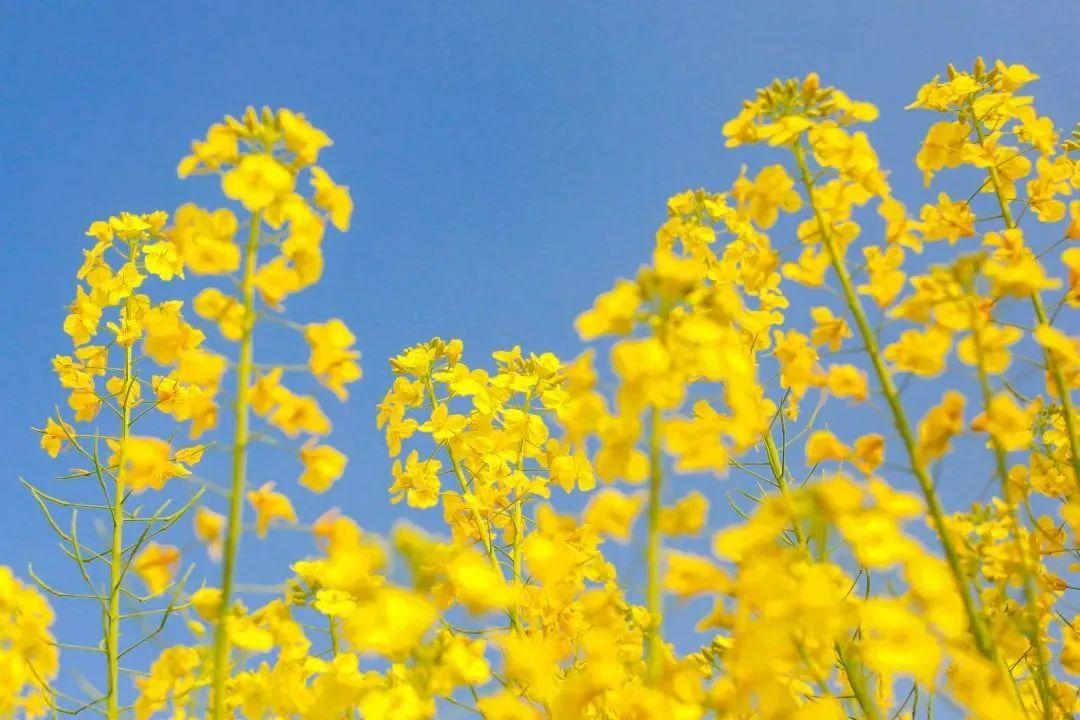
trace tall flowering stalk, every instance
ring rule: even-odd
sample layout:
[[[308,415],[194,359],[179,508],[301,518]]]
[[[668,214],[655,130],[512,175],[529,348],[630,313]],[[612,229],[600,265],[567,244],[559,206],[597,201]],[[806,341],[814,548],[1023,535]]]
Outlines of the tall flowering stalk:
[[[33,575],[53,595],[96,600],[102,610],[103,640],[100,651],[105,662],[105,690],[102,696],[83,699],[74,710],[98,709],[111,720],[120,717],[122,658],[158,632],[180,605],[183,582],[174,582],[181,562],[178,548],[150,542],[178,521],[202,493],[195,493],[179,511],[168,513],[167,499],[151,515],[129,506],[132,498],[149,490],[160,491],[171,478],[188,475],[202,457],[203,445],[174,449],[166,439],[134,434],[134,427],[154,409],[169,414],[169,404],[143,400],[144,388],[156,389],[163,383],[187,379],[182,359],[188,352],[197,352],[204,336],[183,319],[180,300],[154,301],[141,291],[148,277],[168,283],[184,276],[184,263],[175,245],[165,234],[166,214],[158,211],[144,216],[125,213],[92,224],[87,234],[95,240],[79,270],[76,297],[62,326],[76,347],[72,355],[56,355],[52,364],[62,386],[70,391],[71,424],[59,409],[41,431],[41,445],[53,458],[66,449],[75,452],[85,464],[62,477],[66,483],[96,479],[104,500],[99,504],[64,499],[26,483],[86,585],[87,593],[60,592]],[[79,512],[105,514],[108,528],[105,549],[98,550],[80,534]],[[122,648],[124,619],[160,616],[157,629]],[[99,420],[102,411],[116,423],[111,433],[79,428]],[[160,609],[125,611],[125,598],[141,605],[158,598],[166,602]],[[149,594],[136,594],[126,583],[132,570],[144,581]],[[168,376],[147,374],[152,365],[171,369]],[[191,412],[172,412],[176,420],[190,420]],[[69,512],[70,519],[61,526],[56,511]]]
[[[228,116],[225,123],[212,126],[205,140],[193,143],[192,154],[179,163],[180,177],[195,173],[220,173],[223,194],[243,205],[249,216],[246,240],[240,249],[231,241],[238,224],[229,209],[211,212],[192,206],[182,207],[172,234],[202,262],[194,271],[209,274],[237,273],[238,298],[211,287],[194,299],[196,312],[217,324],[222,336],[237,343],[234,416],[228,506],[221,538],[221,519],[210,510],[203,515],[202,536],[213,545],[221,544],[222,574],[216,604],[212,659],[211,709],[215,720],[227,717],[236,578],[245,499],[253,505],[260,537],[273,519],[297,522],[290,500],[268,483],[250,491],[247,478],[252,412],[265,417],[267,422],[291,438],[303,432],[311,439],[297,450],[306,468],[300,482],[315,492],[323,492],[345,472],[346,456],[316,439],[330,432],[330,424],[314,397],[294,394],[281,383],[284,367],[270,368],[255,381],[254,333],[259,319],[277,321],[301,331],[311,348],[309,366],[316,379],[343,400],[347,397],[346,385],[361,378],[354,336],[340,319],[301,327],[283,318],[283,300],[320,280],[323,264],[321,246],[327,221],[343,232],[348,229],[353,206],[347,188],[336,185],[325,170],[315,164],[321,150],[332,143],[327,135],[290,110],[249,109],[240,121]],[[299,192],[298,180],[306,173],[313,191],[310,201]],[[260,264],[260,251],[276,247],[279,253]]]
[[[1042,220],[1052,222],[1064,216],[1064,205],[1052,195],[1069,187],[1056,178],[1070,177],[1072,163],[1061,154],[1054,161],[1056,134],[1050,121],[1035,114],[1029,100],[1014,93],[1035,76],[1022,66],[997,65],[990,70],[979,60],[971,74],[951,69],[948,83],[934,81],[921,90],[915,105],[955,115],[955,120],[935,124],[916,160],[928,183],[940,169],[968,163],[986,169],[987,180],[968,201],[953,201],[944,193],[915,220],[893,196],[865,134],[846,130],[849,125],[875,119],[874,107],[852,101],[836,89],[820,87],[816,77],[775,84],[761,91],[725,129],[730,145],[759,142],[790,148],[812,215],[797,228],[806,249],[797,263],[784,268],[786,275],[808,286],[822,285],[827,267],[832,269],[890,412],[942,545],[976,648],[1015,691],[1015,707],[1031,704],[1042,717],[1055,717],[1061,701],[1047,671],[1046,608],[1051,603],[1043,569],[1032,556],[1040,544],[1032,534],[1043,527],[1016,486],[1018,468],[1009,468],[1006,453],[1028,448],[1030,431],[1008,434],[1005,428],[1030,425],[1010,394],[995,392],[990,377],[1003,374],[1010,364],[1009,346],[1024,338],[1023,329],[996,321],[990,312],[1011,297],[1031,297],[1040,324],[1032,334],[1039,344],[1063,347],[1070,341],[1047,325],[1039,293],[1060,284],[1048,277],[1018,232],[1009,207],[1016,181],[1030,172],[1029,150],[1041,152],[1039,179],[1029,181],[1027,203]],[[1016,574],[995,577],[983,566],[981,571],[998,584],[997,590],[971,591],[980,581],[970,570],[983,564],[961,531],[968,520],[947,516],[930,475],[931,464],[949,450],[949,440],[961,431],[963,397],[953,393],[914,430],[893,375],[899,371],[930,378],[941,373],[955,333],[970,332],[956,345],[960,361],[974,366],[984,408],[971,428],[987,433],[1003,495],[1000,502],[1004,536],[1015,544]],[[983,254],[957,260],[952,268],[934,268],[929,274],[911,279],[915,294],[896,304],[907,276],[902,269],[906,249],[920,253],[924,244],[946,239],[951,243],[976,233],[971,201],[983,188],[995,194],[1008,237],[986,232]],[[1028,640],[1031,674],[1026,680],[1009,671],[1020,661],[1002,656],[1001,628],[994,627],[1001,611],[983,604],[1008,602],[1007,587],[1018,581],[1026,609],[1014,625]],[[860,227],[852,221],[852,209],[876,197],[888,245],[864,247],[868,283],[856,287],[846,254]],[[1075,421],[1059,353],[1044,350],[1050,394],[1058,397],[1065,450],[1058,456],[1076,470]],[[888,316],[923,324],[923,329],[904,330],[896,342],[884,347],[860,296],[869,296]],[[830,436],[819,436],[813,454],[821,459],[845,459],[851,451]],[[1002,142],[1007,133],[1030,147],[1027,151]],[[760,190],[778,196],[789,179]],[[1037,527],[1029,530],[1021,520],[1020,507]]]

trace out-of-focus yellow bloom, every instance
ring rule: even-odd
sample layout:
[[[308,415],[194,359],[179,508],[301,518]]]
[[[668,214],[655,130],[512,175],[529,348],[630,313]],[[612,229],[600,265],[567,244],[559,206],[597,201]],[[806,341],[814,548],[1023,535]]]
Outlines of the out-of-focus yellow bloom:
[[[251,212],[264,210],[281,197],[292,191],[295,183],[295,178],[289,170],[269,153],[243,155],[236,167],[225,173],[222,178],[222,190],[227,197],[238,200]]]
[[[349,395],[345,386],[360,379],[362,375],[358,360],[361,354],[353,347],[357,339],[340,319],[333,319],[321,324],[309,324],[305,330],[305,336],[311,349],[309,364],[312,372],[319,381],[334,392],[342,401]]]
[[[274,482],[263,483],[257,490],[247,492],[247,498],[256,513],[256,526],[257,534],[260,538],[265,537],[271,523],[280,520],[289,523],[297,523],[297,517],[290,500],[284,494],[274,491]]]
[[[201,505],[195,512],[194,523],[194,530],[197,539],[207,546],[208,554],[212,560],[220,560],[223,546],[223,534],[226,523],[226,517]]]
[[[348,458],[341,452],[330,445],[308,442],[300,450],[300,459],[304,466],[304,470],[299,479],[300,484],[317,493],[322,493],[329,489],[333,484],[344,472]]]
[[[639,495],[627,495],[611,488],[605,488],[592,497],[581,518],[598,532],[623,542],[629,541],[633,524],[644,503],[644,499]]]
[[[143,581],[151,594],[158,594],[167,588],[172,582],[179,568],[181,558],[179,550],[173,546],[161,545],[153,541],[143,549],[135,558],[132,564],[132,569]]]

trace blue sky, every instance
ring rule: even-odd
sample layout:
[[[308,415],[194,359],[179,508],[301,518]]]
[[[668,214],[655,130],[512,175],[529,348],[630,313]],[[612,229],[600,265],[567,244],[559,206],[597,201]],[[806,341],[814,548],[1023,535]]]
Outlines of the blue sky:
[[[4,470],[0,483],[0,561],[22,571],[28,562],[62,575],[51,536],[15,477],[43,480],[67,467],[44,456],[30,431],[62,400],[48,360],[69,347],[60,327],[89,221],[123,210],[171,209],[188,200],[216,202],[212,180],[178,181],[174,164],[209,124],[252,103],[301,110],[336,141],[323,162],[338,181],[351,186],[357,209],[350,233],[328,237],[325,280],[289,305],[294,319],[341,316],[358,335],[366,375],[346,407],[332,407],[336,443],[351,456],[350,474],[326,497],[299,502],[306,518],[335,503],[376,532],[389,529],[389,462],[374,423],[374,406],[390,381],[385,358],[432,335],[462,337],[474,362],[515,343],[572,357],[580,349],[571,321],[601,291],[646,260],[667,196],[688,187],[724,188],[756,154],[725,151],[719,127],[760,84],[813,70],[854,97],[878,103],[883,115],[871,132],[897,193],[915,203],[926,196],[911,158],[931,118],[902,110],[919,85],[952,61],[966,66],[976,54],[1026,63],[1043,76],[1036,88],[1040,109],[1066,128],[1076,119],[1080,92],[1075,75],[1077,6],[1070,2],[828,3],[239,3],[38,4],[0,1],[0,139],[0,231],[4,239],[0,364],[6,390],[0,408]],[[244,548],[252,567],[281,547],[308,548],[294,536]],[[71,612],[60,623],[61,634],[94,615]]]

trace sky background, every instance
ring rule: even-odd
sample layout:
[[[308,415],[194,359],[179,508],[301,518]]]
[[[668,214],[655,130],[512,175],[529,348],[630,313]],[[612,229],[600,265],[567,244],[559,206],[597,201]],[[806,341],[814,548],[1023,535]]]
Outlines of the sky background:
[[[372,531],[385,532],[400,513],[422,522],[418,513],[389,509],[389,463],[373,410],[390,382],[386,358],[434,335],[464,339],[467,359],[482,365],[492,350],[517,344],[571,358],[581,349],[572,320],[619,276],[630,274],[648,257],[667,197],[688,187],[727,188],[745,161],[761,165],[755,152],[724,150],[720,128],[744,99],[773,78],[818,71],[825,82],[878,105],[883,115],[870,131],[897,195],[913,206],[927,197],[912,159],[931,117],[902,110],[919,86],[951,61],[967,67],[977,54],[1027,64],[1043,78],[1034,88],[1041,111],[1068,128],[1080,112],[1075,35],[1080,9],[1071,2],[745,3],[187,3],[46,4],[0,1],[0,228],[4,250],[0,288],[3,471],[0,478],[0,561],[23,573],[29,561],[48,576],[70,577],[48,529],[16,477],[45,482],[69,465],[48,460],[31,430],[63,399],[48,361],[71,346],[60,328],[90,221],[122,211],[172,210],[185,201],[221,202],[213,179],[177,180],[175,164],[207,126],[252,104],[301,110],[336,141],[320,159],[337,181],[350,186],[357,207],[350,233],[327,235],[325,279],[289,304],[291,318],[302,321],[341,316],[358,336],[366,376],[345,407],[326,403],[336,425],[332,441],[352,458],[346,478],[320,499],[291,491],[305,520],[336,504]],[[263,543],[244,541],[245,583],[282,578],[275,565],[311,550],[308,538],[286,534]],[[58,630],[63,637],[93,627],[95,612],[63,608]],[[264,358],[298,352],[297,338],[260,344]],[[294,489],[294,474],[258,465],[252,473]],[[632,547],[623,553],[628,578],[638,577]],[[710,479],[704,486],[722,504],[723,481]],[[186,523],[176,543],[187,543]]]

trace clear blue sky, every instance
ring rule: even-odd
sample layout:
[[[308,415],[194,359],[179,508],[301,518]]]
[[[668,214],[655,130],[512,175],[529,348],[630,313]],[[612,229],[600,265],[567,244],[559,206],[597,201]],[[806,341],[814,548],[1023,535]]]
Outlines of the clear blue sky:
[[[299,503],[306,519],[332,502],[377,532],[389,528],[388,459],[374,424],[374,406],[390,382],[385,358],[431,335],[460,336],[474,361],[514,343],[571,356],[580,348],[571,321],[602,290],[645,260],[667,196],[688,187],[723,188],[752,155],[724,150],[719,127],[754,89],[774,78],[817,70],[826,82],[879,105],[883,116],[871,132],[898,193],[914,202],[924,197],[912,158],[929,118],[901,110],[919,85],[950,61],[965,65],[977,54],[1025,63],[1044,76],[1036,87],[1041,110],[1068,128],[1080,110],[1075,43],[1080,11],[1075,2],[733,3],[182,3],[44,4],[0,1],[0,228],[4,249],[2,296],[4,402],[0,406],[4,464],[0,489],[0,561],[23,572],[28,560],[63,577],[51,534],[15,477],[43,480],[67,466],[44,457],[30,431],[62,398],[48,365],[51,356],[70,347],[60,327],[89,221],[122,210],[172,209],[188,199],[214,201],[213,181],[178,181],[174,164],[209,124],[252,103],[302,110],[336,141],[323,157],[334,178],[351,186],[357,209],[350,233],[328,238],[325,281],[290,305],[297,320],[340,314],[358,335],[366,373],[347,408],[333,407],[336,443],[351,455],[350,473],[328,496]],[[293,535],[244,549],[252,564],[298,539]],[[63,633],[95,615],[71,613],[59,625]]]

